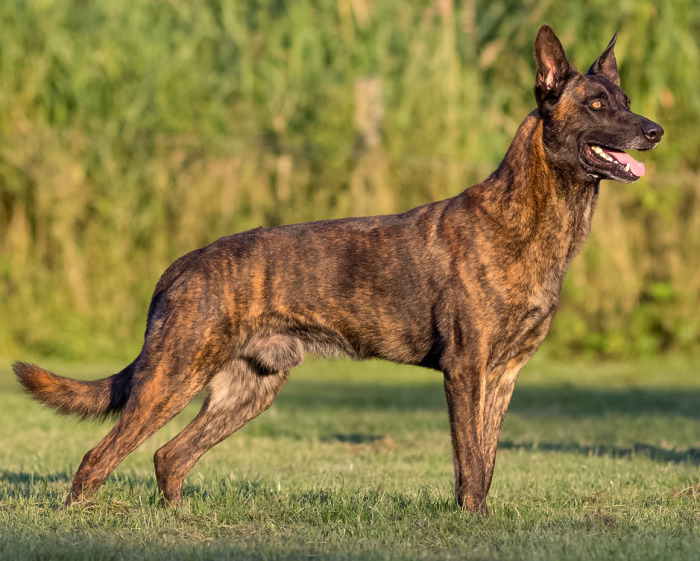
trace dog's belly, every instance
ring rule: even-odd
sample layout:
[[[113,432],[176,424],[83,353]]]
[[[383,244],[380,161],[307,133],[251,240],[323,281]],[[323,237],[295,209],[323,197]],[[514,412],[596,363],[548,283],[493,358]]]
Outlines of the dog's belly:
[[[327,317],[336,321],[324,321],[325,317],[318,314],[308,313],[303,315],[266,317],[255,322],[255,326],[243,329],[247,334],[241,350],[236,353],[251,360],[266,371],[286,371],[300,364],[307,353],[332,358],[347,356],[355,359],[380,358],[399,363],[421,364],[433,345],[430,329],[386,315],[367,316],[360,314],[351,318],[339,309]]]

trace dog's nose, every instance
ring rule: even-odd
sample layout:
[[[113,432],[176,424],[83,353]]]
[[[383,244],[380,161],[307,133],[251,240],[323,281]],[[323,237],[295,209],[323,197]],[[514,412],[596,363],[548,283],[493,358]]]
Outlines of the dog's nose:
[[[643,126],[643,133],[647,140],[651,142],[659,142],[665,131],[658,124],[651,122],[646,122]]]

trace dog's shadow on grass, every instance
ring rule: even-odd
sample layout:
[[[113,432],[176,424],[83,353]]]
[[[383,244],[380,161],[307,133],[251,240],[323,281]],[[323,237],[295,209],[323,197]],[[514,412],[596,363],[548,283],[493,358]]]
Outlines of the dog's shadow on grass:
[[[349,444],[371,444],[380,442],[386,439],[385,435],[362,433],[334,433],[327,435],[323,435],[320,437],[320,441],[325,443],[334,442]]]
[[[27,485],[35,485],[44,483],[48,484],[70,482],[72,479],[72,475],[65,472],[57,472],[45,474],[41,474],[34,472],[15,471],[5,470],[0,470],[0,482],[14,486]]]
[[[55,501],[57,506],[63,504],[74,476],[73,472],[57,472],[43,473],[22,471],[0,470],[0,502],[9,498],[20,499],[40,498],[44,500]],[[107,480],[108,484],[115,489],[124,490],[131,490],[137,488],[155,492],[156,486],[155,477],[120,473],[112,473]]]
[[[48,489],[53,489],[57,486],[64,486],[67,494],[68,486],[72,478],[72,474],[61,472],[43,473],[7,470],[0,470],[0,502],[10,499],[29,499],[40,495],[48,499],[52,492]]]
[[[593,389],[562,385],[547,386],[521,385],[517,386],[508,412],[528,416],[566,416],[575,418],[609,416],[655,416],[700,419],[700,391],[680,389]],[[366,383],[321,382],[304,380],[291,380],[276,402],[283,408],[325,408],[359,410],[398,410],[403,411],[418,410],[445,411],[446,407],[442,384],[438,381],[429,384],[377,385]]]
[[[700,466],[700,448],[691,448],[684,450],[669,449],[642,443],[636,443],[632,446],[626,447],[607,445],[584,445],[572,442],[562,442],[558,443],[546,442],[514,442],[510,440],[499,441],[499,450],[516,450],[554,452],[578,454],[588,456],[610,457],[615,459],[631,457],[645,457],[653,461],[661,463],[689,463],[696,466]]]

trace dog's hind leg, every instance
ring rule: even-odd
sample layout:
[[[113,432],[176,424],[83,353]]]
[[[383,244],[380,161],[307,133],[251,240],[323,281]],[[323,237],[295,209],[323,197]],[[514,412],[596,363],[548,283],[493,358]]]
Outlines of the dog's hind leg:
[[[146,360],[136,367],[133,390],[119,419],[112,429],[99,444],[85,455],[75,476],[70,493],[66,501],[67,504],[90,498],[122,460],[149,437],[181,411],[204,386],[209,378],[208,373],[184,361],[160,359],[156,361]]]
[[[237,359],[215,375],[208,384],[208,395],[199,414],[184,430],[155,453],[154,459],[157,482],[165,502],[178,506],[182,498],[182,485],[185,477],[202,455],[269,407],[283,386],[288,376],[288,372],[263,373],[246,361]]]

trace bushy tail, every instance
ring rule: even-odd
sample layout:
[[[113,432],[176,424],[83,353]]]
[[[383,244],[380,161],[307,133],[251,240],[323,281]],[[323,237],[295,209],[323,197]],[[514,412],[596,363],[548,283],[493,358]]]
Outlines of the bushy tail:
[[[83,418],[103,418],[119,413],[126,403],[131,392],[135,361],[118,373],[103,379],[91,381],[81,381],[59,376],[32,364],[17,362],[13,364],[13,369],[19,381],[33,398],[65,415],[76,414]]]

